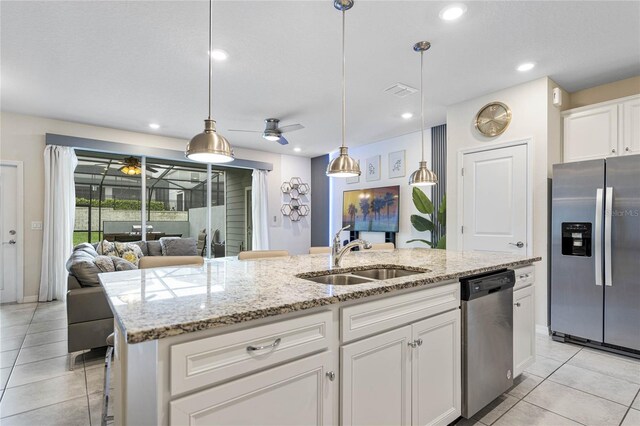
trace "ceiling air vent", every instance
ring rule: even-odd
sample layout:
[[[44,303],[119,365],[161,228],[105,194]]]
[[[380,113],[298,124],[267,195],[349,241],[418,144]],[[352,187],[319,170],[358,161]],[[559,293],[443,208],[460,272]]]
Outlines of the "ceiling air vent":
[[[417,92],[416,88],[401,83],[397,83],[384,90],[384,92],[393,95],[397,97],[402,98]]]

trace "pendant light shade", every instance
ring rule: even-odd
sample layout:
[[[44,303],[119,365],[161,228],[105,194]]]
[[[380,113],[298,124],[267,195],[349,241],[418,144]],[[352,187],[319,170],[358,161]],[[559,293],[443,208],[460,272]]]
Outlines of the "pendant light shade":
[[[216,132],[215,121],[211,118],[212,70],[212,57],[208,54],[209,64],[209,112],[208,117],[205,121],[205,130],[193,137],[187,145],[185,154],[187,158],[194,161],[208,163],[226,163],[234,160],[234,154],[229,142],[226,138]],[[212,52],[212,6],[213,0],[210,0],[209,9],[209,52]]]
[[[334,0],[334,7],[342,12],[342,52],[343,56],[342,65],[342,143],[338,157],[334,158],[329,164],[326,171],[326,176],[343,178],[360,176],[361,172],[358,162],[348,155],[348,148],[345,144],[346,126],[346,80],[345,65],[346,61],[345,48],[345,12],[353,6],[354,0]]]
[[[233,152],[229,143],[226,138],[216,132],[215,125],[215,121],[211,119],[205,119],[205,128],[204,132],[198,134],[191,139],[186,148],[186,154],[188,158],[194,161],[209,163],[226,163],[234,160]]]
[[[431,47],[430,41],[422,41],[417,43],[413,46],[413,50],[420,53],[421,69],[420,83],[421,99],[421,139],[422,155],[418,170],[414,171],[410,176],[409,183],[412,186],[429,186],[437,184],[438,180],[437,175],[427,167],[427,163],[424,157],[424,101],[423,78],[423,53]]]

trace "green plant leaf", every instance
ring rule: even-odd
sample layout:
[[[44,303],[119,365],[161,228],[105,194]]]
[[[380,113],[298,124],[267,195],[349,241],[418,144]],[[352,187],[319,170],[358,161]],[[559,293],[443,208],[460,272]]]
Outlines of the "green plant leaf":
[[[423,239],[412,239],[407,241],[406,242],[406,243],[419,242],[421,242],[430,246],[431,246],[431,242]]]
[[[441,204],[439,206],[437,216],[438,221],[443,229],[446,225],[446,194],[444,194],[442,198]]]
[[[420,213],[427,214],[433,214],[433,205],[431,201],[421,189],[417,187],[413,187],[412,196],[413,202],[415,206]]]
[[[435,248],[438,249],[446,249],[446,236],[443,236],[438,242]]]
[[[434,229],[434,225],[432,221],[422,216],[418,215],[411,215],[410,219],[411,223],[416,230],[422,232],[427,231],[431,231]]]

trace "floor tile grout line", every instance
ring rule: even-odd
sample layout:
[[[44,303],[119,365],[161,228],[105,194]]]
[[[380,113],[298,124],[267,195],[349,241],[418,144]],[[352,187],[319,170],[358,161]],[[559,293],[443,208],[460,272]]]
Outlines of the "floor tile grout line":
[[[640,388],[636,393],[636,394],[631,403],[627,408],[619,424],[621,426],[632,408],[632,406],[635,400],[639,397],[640,393]]]
[[[587,426],[586,424],[579,421],[566,416],[544,407],[538,405],[532,402],[523,400],[521,401],[531,405],[532,405],[546,411],[554,414],[560,417],[562,417],[578,424],[585,426]]]
[[[18,354],[12,364],[11,369],[8,376],[7,377],[7,382],[3,389],[1,394],[0,395],[0,403],[4,399],[4,395],[6,392],[10,380],[16,365],[17,359],[19,356],[23,346],[26,338],[26,334],[25,334],[22,339],[20,346],[18,349]],[[33,318],[37,309],[38,303],[32,314],[31,319],[27,328],[28,332],[28,328],[33,320]]]
[[[592,393],[566,384],[561,382],[556,381],[551,379],[551,376],[549,376],[548,380],[553,383],[561,385],[581,392],[610,402],[615,403],[624,407],[630,407],[634,400],[632,399],[631,403],[628,406],[627,404],[612,400],[603,396]],[[636,392],[640,391],[640,385],[630,382],[626,382],[638,386],[639,389]],[[612,375],[607,377],[613,377]],[[591,369],[587,371],[592,371]]]
[[[519,400],[495,420],[492,424],[498,421],[515,407],[519,402],[523,401],[532,404],[529,402],[524,400],[527,396],[543,383],[548,380],[551,375],[553,374],[564,365],[578,353],[584,348],[580,348],[578,351],[554,370],[535,386],[521,398],[515,398]],[[555,414],[559,414],[547,409],[542,407],[538,407]],[[536,357],[541,356],[544,358],[548,358],[541,355],[536,354]],[[574,421],[576,420],[570,419],[568,419]],[[534,376],[535,374],[530,373]],[[562,362],[557,360],[555,361]],[[583,423],[577,422],[581,424]]]
[[[45,405],[27,410],[17,413],[11,414],[10,416],[2,417],[0,418],[0,422],[1,424],[3,420],[19,415],[23,415],[30,412],[45,408],[51,407],[56,405],[61,404],[77,399],[83,398],[84,397],[82,394],[81,396],[77,396],[72,398],[50,404]]]

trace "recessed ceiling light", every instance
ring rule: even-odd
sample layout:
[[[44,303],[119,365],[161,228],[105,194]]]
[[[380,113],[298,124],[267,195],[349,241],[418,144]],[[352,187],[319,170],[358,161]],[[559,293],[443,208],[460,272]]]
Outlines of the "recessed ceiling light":
[[[150,122],[149,127],[152,129],[156,130],[160,128],[160,125],[156,123],[151,123]]]
[[[525,72],[530,70],[534,68],[535,67],[535,63],[531,62],[527,62],[519,65],[518,66],[516,69],[521,72]]]
[[[211,58],[215,61],[223,61],[227,60],[229,55],[228,54],[225,50],[219,49],[213,49],[210,54]]]
[[[296,152],[301,152],[301,148],[299,147],[295,147],[293,150]]]
[[[412,118],[413,117],[413,113],[407,112],[401,115],[402,118],[407,120]]]
[[[453,21],[459,18],[466,12],[467,8],[464,4],[455,4],[446,7],[440,11],[439,16],[442,20],[449,21]]]

